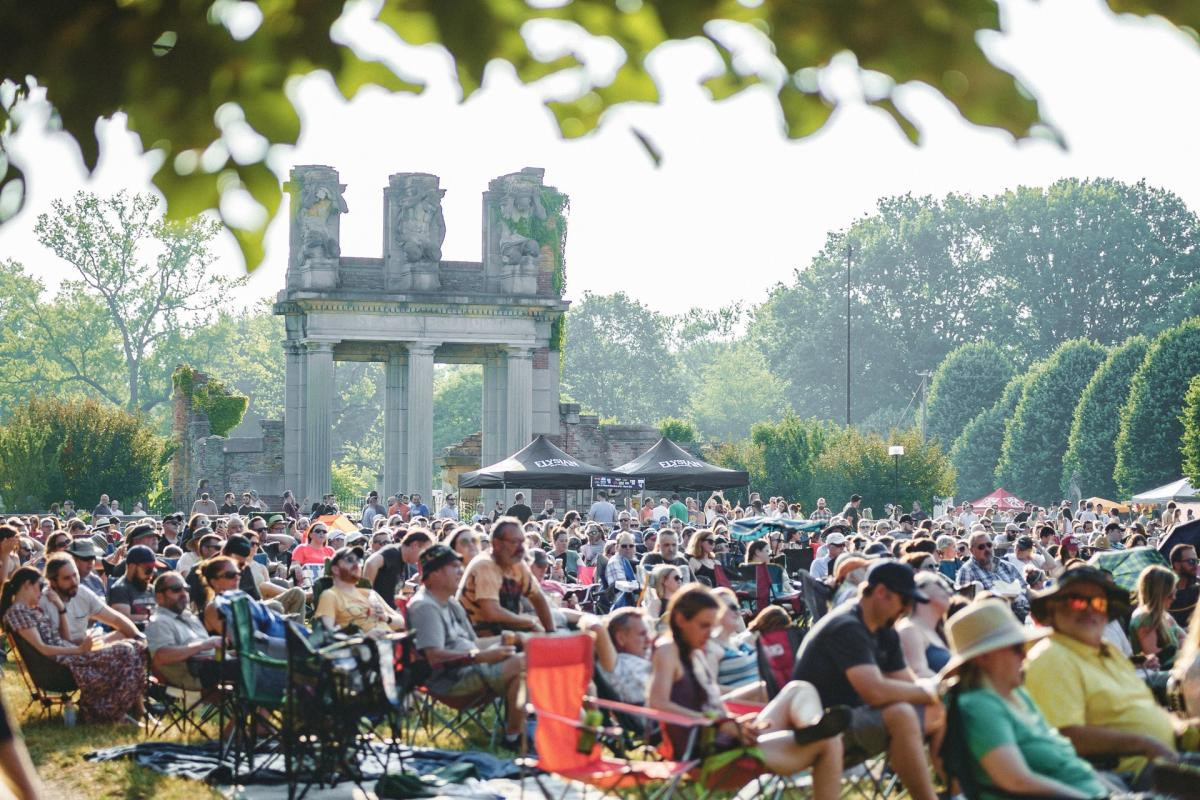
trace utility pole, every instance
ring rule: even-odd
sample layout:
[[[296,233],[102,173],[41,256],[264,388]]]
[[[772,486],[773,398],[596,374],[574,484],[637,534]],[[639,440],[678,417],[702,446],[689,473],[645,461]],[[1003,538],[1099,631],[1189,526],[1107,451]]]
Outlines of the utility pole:
[[[848,241],[846,251],[846,372],[846,425],[848,429],[851,424],[851,303],[851,289],[850,276],[853,247]]]
[[[922,380],[920,386],[921,397],[920,416],[920,437],[923,442],[926,437],[926,389],[928,379],[932,376],[932,372],[928,371],[920,371],[916,373]]]

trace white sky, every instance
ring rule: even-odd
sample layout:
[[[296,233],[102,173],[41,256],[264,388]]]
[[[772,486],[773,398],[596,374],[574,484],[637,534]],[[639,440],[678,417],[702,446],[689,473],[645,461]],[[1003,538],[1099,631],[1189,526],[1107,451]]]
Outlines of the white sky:
[[[676,314],[694,305],[713,308],[738,300],[754,303],[809,262],[831,231],[870,211],[879,197],[899,193],[993,193],[1020,185],[1044,185],[1065,176],[1140,179],[1171,190],[1200,212],[1196,143],[1200,138],[1200,54],[1194,41],[1161,20],[1116,17],[1098,0],[1006,0],[1006,33],[988,42],[996,58],[1012,65],[1041,98],[1046,115],[1066,135],[1069,151],[1039,140],[1016,144],[1006,134],[968,126],[951,106],[927,88],[906,88],[902,104],[915,112],[926,139],[920,149],[909,144],[884,113],[849,101],[819,134],[797,143],[784,139],[764,93],[753,89],[724,104],[712,104],[694,79],[712,60],[711,52],[691,44],[662,49],[654,62],[664,104],[611,112],[599,134],[564,142],[539,98],[561,85],[524,88],[504,69],[492,69],[485,90],[460,105],[452,88],[446,59],[429,48],[401,48],[361,21],[344,28],[357,44],[398,57],[404,68],[432,82],[424,96],[390,96],[372,89],[347,105],[325,77],[305,79],[297,92],[304,124],[299,144],[272,152],[272,163],[282,180],[291,164],[325,163],[340,169],[350,213],[341,220],[344,255],[379,256],[383,189],[391,172],[422,171],[441,175],[448,232],[443,258],[450,260],[480,259],[481,193],[490,178],[528,166],[545,167],[546,181],[572,196],[568,249],[568,299],[624,289],[655,309]],[[77,191],[147,190],[157,157],[144,155],[120,123],[101,123],[103,150],[97,174],[86,180],[78,152],[63,136],[47,136],[26,126],[11,151],[32,182],[24,211],[0,228],[0,257],[16,257],[52,284],[69,269],[36,242],[32,226],[51,200]],[[287,222],[282,213],[268,232],[267,258],[243,291],[245,302],[272,294],[282,286],[287,254]],[[237,274],[241,258],[228,235],[219,245],[220,269]],[[665,156],[656,170],[630,131],[633,125],[650,137]],[[836,68],[826,79],[840,97],[854,88]]]

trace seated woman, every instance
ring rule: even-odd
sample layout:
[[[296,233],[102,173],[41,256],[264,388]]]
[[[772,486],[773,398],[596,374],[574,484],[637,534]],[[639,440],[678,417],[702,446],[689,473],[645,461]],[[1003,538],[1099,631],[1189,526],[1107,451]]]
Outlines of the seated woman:
[[[1106,798],[1110,792],[1094,769],[1076,754],[1071,742],[1050,726],[1022,686],[1022,669],[1028,645],[1054,632],[1048,628],[1024,628],[1003,601],[991,599],[971,603],[947,622],[947,633],[953,655],[941,674],[943,681],[957,675],[957,685],[952,690],[956,696],[957,716],[961,731],[948,731],[942,753],[945,758],[950,747],[966,747],[965,756],[973,762],[970,773],[981,784],[979,798],[985,800],[1016,793],[1063,798]],[[947,762],[948,770],[961,775],[968,767]],[[951,708],[951,727],[956,722]]]
[[[669,600],[682,585],[682,579],[680,569],[676,566],[669,564],[658,564],[652,568],[646,579],[646,584],[643,590],[640,605],[656,624],[660,622]]]
[[[1156,657],[1161,670],[1169,670],[1173,666],[1183,632],[1168,610],[1175,596],[1177,578],[1172,570],[1158,565],[1151,565],[1144,568],[1139,576],[1135,593],[1137,602],[1129,623],[1131,643],[1137,653]]]
[[[706,647],[706,654],[714,671],[724,699],[764,702],[766,698],[757,663],[757,653],[747,634],[738,598],[731,589],[721,587],[712,591],[721,603],[717,626]]]
[[[647,706],[699,719],[710,719],[714,713],[720,719],[711,750],[701,755],[753,746],[761,753],[765,769],[775,774],[788,775],[810,768],[812,772],[814,800],[832,800],[840,795],[842,767],[842,743],[839,735],[849,722],[849,709],[836,707],[822,714],[818,693],[810,684],[798,681],[789,682],[772,701],[752,718],[731,718],[721,699],[716,680],[702,654],[718,619],[721,603],[713,592],[702,585],[688,585],[673,597],[668,607],[669,635],[660,640],[654,651]],[[676,758],[684,756],[691,733],[685,728],[666,726],[666,735]]]
[[[751,543],[747,549],[746,556],[746,564],[751,565],[759,563],[767,564],[771,563],[771,557],[778,554],[774,542],[779,541],[778,534],[772,534],[773,539],[771,545],[760,539]],[[782,572],[782,594],[789,594],[794,592],[786,568]]]
[[[40,572],[28,565],[14,571],[0,591],[0,614],[6,627],[42,655],[67,666],[80,690],[79,708],[82,721],[102,723],[119,721],[131,715],[138,718],[144,715],[143,699],[146,682],[147,661],[145,643],[139,640],[123,639],[105,642],[90,634],[77,646],[65,638],[67,618],[65,612],[60,619],[61,630],[55,630],[39,606],[44,582]]]
[[[928,603],[916,603],[908,614],[897,622],[894,627],[900,639],[906,662],[913,670],[918,679],[933,678],[950,660],[950,652],[942,636],[941,623],[947,610],[953,590],[941,573],[936,571],[923,570],[916,573],[915,579],[918,589],[930,598]]]
[[[696,580],[710,587],[717,586],[719,582],[717,576],[717,563],[714,557],[715,551],[715,533],[711,530],[705,529],[696,532],[688,541],[686,553],[691,574]]]

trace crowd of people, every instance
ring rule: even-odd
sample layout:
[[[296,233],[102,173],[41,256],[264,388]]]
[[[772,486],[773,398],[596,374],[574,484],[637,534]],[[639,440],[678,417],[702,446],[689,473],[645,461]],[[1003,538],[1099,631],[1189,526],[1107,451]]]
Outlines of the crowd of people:
[[[203,485],[190,514],[125,518],[95,513],[89,522],[69,509],[41,517],[11,516],[0,527],[0,617],[28,665],[39,656],[68,668],[78,687],[81,722],[139,722],[146,714],[146,672],[168,685],[209,690],[220,682],[231,661],[215,657],[231,648],[218,606],[231,591],[246,594],[260,619],[378,635],[407,630],[431,671],[426,686],[437,696],[462,699],[489,693],[507,699],[501,745],[516,751],[528,723],[520,697],[524,646],[531,638],[574,629],[594,636],[596,685],[634,705],[716,721],[706,754],[754,746],[765,770],[785,775],[811,769],[816,798],[837,797],[844,769],[882,755],[913,798],[932,798],[969,774],[990,793],[1092,798],[1149,786],[1148,763],[1175,763],[1200,745],[1200,623],[1196,619],[1198,553],[1191,545],[1177,545],[1166,560],[1149,556],[1132,593],[1087,559],[1097,552],[1144,548],[1188,517],[1172,506],[1156,514],[1067,504],[1003,514],[963,504],[932,517],[916,503],[908,513],[890,507],[876,520],[856,494],[835,514],[822,498],[807,515],[798,503],[751,494],[744,508],[715,493],[704,504],[674,494],[636,504],[600,495],[585,514],[546,504],[536,515],[521,492],[510,505],[461,519],[452,494],[435,514],[417,495],[369,496],[352,531],[328,521],[338,507],[328,495],[304,514],[290,492],[275,513],[250,492],[217,505]],[[797,626],[804,633],[787,682],[770,689],[757,648],[765,635]],[[772,567],[780,576],[765,607],[745,580],[755,567]],[[685,732],[667,725],[664,744],[678,756],[689,747]],[[732,536],[731,523],[745,517],[759,521],[751,536]],[[756,704],[753,714],[729,712],[734,702]],[[104,496],[96,510],[113,510]]]

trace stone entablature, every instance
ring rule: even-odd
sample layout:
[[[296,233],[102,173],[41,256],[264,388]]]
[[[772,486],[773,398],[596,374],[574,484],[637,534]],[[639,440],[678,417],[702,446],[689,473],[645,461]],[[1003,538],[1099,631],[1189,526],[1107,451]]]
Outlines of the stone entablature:
[[[383,190],[382,256],[343,256],[339,217],[348,210],[337,170],[322,164],[293,167],[287,189],[291,198],[289,276],[273,310],[285,318],[287,366],[285,393],[284,458],[285,484],[313,501],[329,490],[330,442],[335,360],[377,361],[386,363],[384,491],[430,494],[432,469],[432,383],[434,362],[483,364],[484,388],[481,454],[489,464],[525,446],[535,434],[557,432],[561,317],[569,305],[562,299],[566,196],[544,183],[544,170],[529,168],[494,179],[483,194],[483,262],[441,261],[446,230],[439,177],[425,173],[392,174]]]

